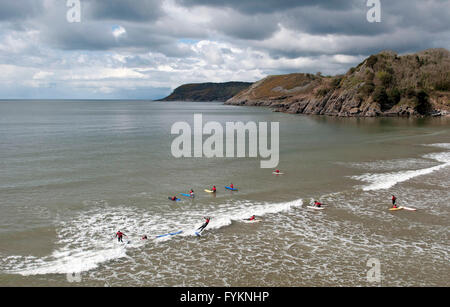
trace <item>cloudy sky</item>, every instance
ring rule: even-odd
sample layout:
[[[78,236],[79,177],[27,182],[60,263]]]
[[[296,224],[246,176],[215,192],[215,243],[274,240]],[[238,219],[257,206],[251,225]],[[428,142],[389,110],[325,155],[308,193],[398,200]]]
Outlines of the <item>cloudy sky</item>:
[[[44,98],[153,99],[164,97],[180,84],[201,82],[256,81],[268,75],[298,72],[321,73],[331,75],[345,72],[371,54],[387,49],[403,54],[430,48],[450,48],[450,0],[381,0],[381,23],[370,23],[367,19],[367,0],[161,0],[80,0],[80,22],[69,22],[67,16],[71,8],[66,0],[0,0],[0,99]]]

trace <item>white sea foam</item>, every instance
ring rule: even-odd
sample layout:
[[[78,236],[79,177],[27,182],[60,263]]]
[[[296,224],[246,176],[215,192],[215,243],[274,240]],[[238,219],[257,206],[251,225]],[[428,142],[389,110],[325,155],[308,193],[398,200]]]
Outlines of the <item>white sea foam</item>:
[[[122,258],[127,256],[127,249],[137,248],[149,243],[163,242],[176,237],[169,236],[157,240],[156,235],[183,230],[179,237],[191,236],[199,225],[200,216],[214,216],[208,226],[208,230],[220,229],[229,225],[233,222],[248,218],[253,215],[262,216],[279,213],[302,206],[302,199],[289,202],[277,203],[256,203],[238,201],[199,210],[188,210],[183,212],[183,216],[181,220],[179,212],[169,212],[161,216],[142,209],[127,207],[114,208],[113,210],[107,206],[92,208],[67,221],[60,221],[57,232],[58,241],[56,245],[60,247],[50,255],[42,258],[13,256],[3,259],[3,267],[6,272],[25,276],[49,274],[69,274],[85,272],[96,268],[103,263]],[[123,241],[131,240],[131,244],[117,243],[112,237],[117,227],[128,235]],[[149,241],[139,240],[142,234],[148,234]]]
[[[427,168],[416,170],[411,170],[398,172],[380,173],[375,174],[369,173],[357,176],[352,176],[351,178],[365,182],[370,184],[362,187],[363,191],[366,191],[385,189],[389,189],[399,183],[404,182],[416,177],[425,175],[433,173],[446,167],[450,166],[450,152],[444,152],[440,153],[427,154],[423,158],[432,159],[443,164]]]
[[[450,143],[437,143],[435,144],[427,144],[423,146],[437,147],[440,148],[449,149],[450,151]]]

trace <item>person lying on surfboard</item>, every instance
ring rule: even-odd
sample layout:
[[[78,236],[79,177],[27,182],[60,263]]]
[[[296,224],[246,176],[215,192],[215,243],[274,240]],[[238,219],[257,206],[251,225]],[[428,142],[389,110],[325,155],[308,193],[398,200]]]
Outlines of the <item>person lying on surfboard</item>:
[[[252,221],[256,220],[256,216],[254,215],[249,218],[244,220],[250,221]]]
[[[280,173],[280,170],[276,169],[278,170],[275,170],[275,173],[278,173],[276,174]]]
[[[170,200],[175,201],[177,200],[177,197],[175,196],[171,197],[169,197]]]
[[[315,201],[314,204],[316,207],[320,208],[322,205],[323,204],[317,201]]]
[[[232,189],[234,189],[234,186],[231,182],[230,187]]]
[[[197,231],[201,231],[204,230],[209,223],[211,218],[209,217],[204,217],[205,221],[205,223],[197,229]]]

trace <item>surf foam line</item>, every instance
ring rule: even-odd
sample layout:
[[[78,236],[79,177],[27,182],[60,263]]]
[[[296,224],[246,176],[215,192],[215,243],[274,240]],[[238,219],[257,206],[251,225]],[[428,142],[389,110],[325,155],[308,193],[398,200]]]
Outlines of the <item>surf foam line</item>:
[[[423,158],[432,159],[442,163],[442,164],[424,169],[396,172],[373,174],[368,173],[358,176],[351,176],[350,178],[358,180],[369,183],[369,185],[363,186],[362,189],[364,191],[372,191],[377,190],[388,189],[394,186],[399,183],[404,182],[416,177],[425,175],[430,174],[437,171],[450,166],[450,152],[443,152],[441,153],[436,153],[430,154],[423,156]]]
[[[231,225],[235,221],[242,221],[249,218],[253,215],[260,217],[263,217],[269,214],[275,214],[292,210],[294,208],[301,208],[303,204],[302,198],[294,201],[279,203],[272,203],[254,204],[250,202],[239,202],[235,204],[224,204],[212,212],[208,213],[204,212],[199,212],[194,215],[198,216],[202,215],[205,216],[209,216],[212,218],[205,230],[209,230],[213,229],[216,230]],[[197,228],[201,226],[202,222],[196,225],[192,223],[188,228],[180,229],[184,231],[178,236],[190,236],[194,235]],[[155,240],[169,240],[173,238],[173,236],[169,236],[165,237],[159,238]]]

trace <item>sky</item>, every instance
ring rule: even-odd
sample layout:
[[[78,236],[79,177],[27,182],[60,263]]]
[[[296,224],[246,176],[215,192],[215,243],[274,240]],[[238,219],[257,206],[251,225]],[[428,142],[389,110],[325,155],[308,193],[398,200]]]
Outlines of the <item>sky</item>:
[[[156,99],[164,97],[177,87],[186,83],[239,81],[255,82],[269,75],[299,72],[332,75],[344,73],[372,54],[385,50],[392,50],[400,54],[411,53],[430,48],[450,48],[450,0],[381,0],[380,22],[369,22],[367,15],[372,8],[368,0],[227,0],[0,0],[0,99]]]

